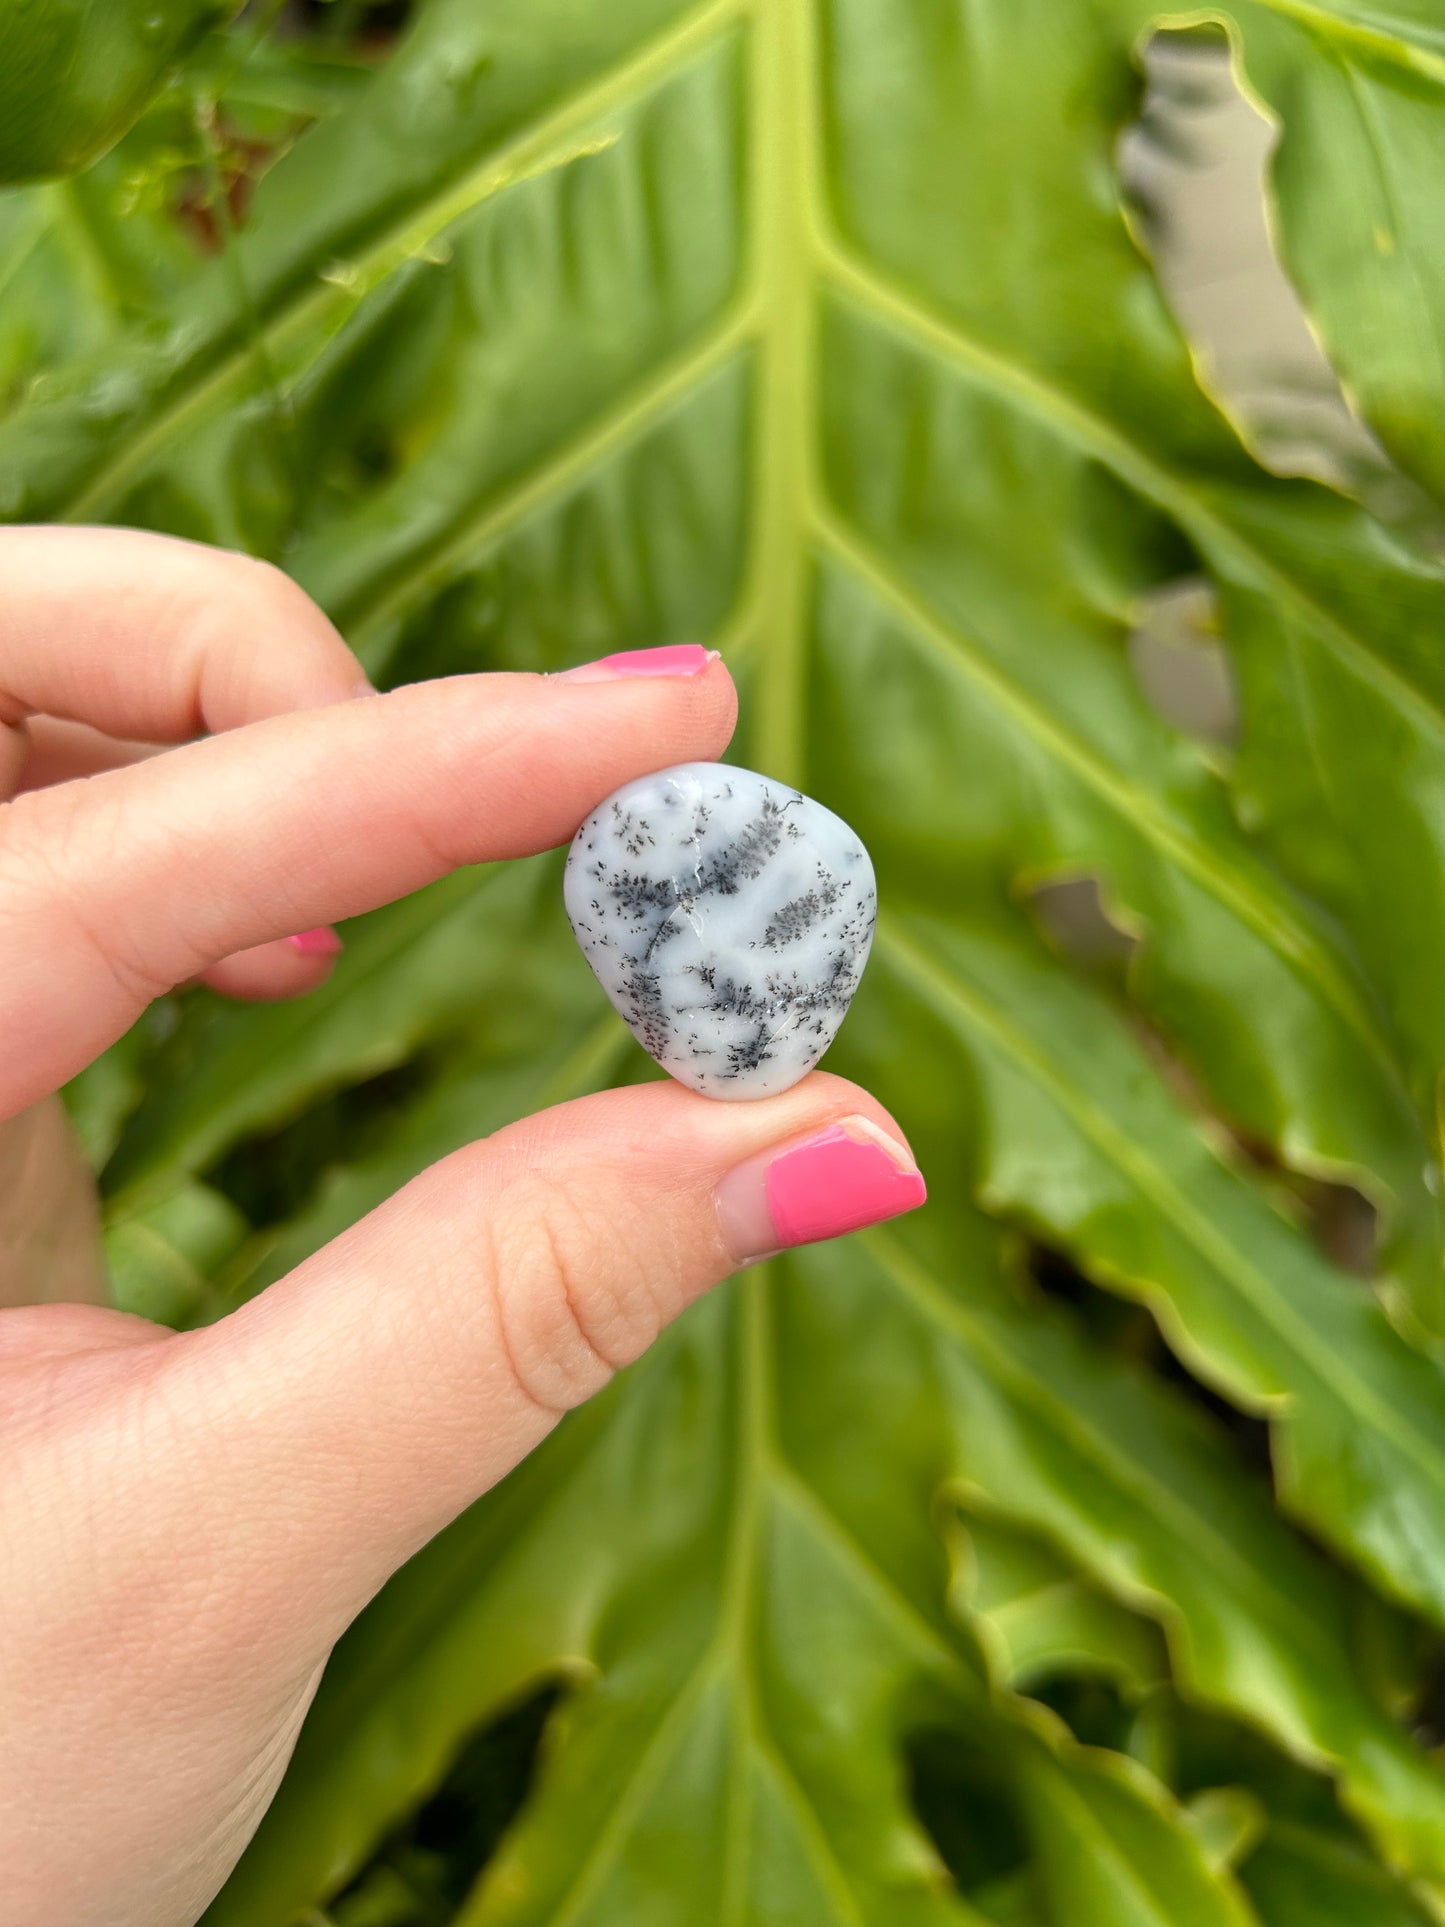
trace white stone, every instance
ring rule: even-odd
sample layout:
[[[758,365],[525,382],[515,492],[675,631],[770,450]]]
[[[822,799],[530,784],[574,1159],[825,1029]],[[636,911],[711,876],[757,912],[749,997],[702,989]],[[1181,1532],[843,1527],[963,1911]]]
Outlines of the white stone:
[[[580,827],[568,853],[563,895],[575,934],[605,992],[646,1050],[679,1081],[708,1096],[752,1099],[786,1090],[811,1070],[833,1039],[860,980],[877,920],[873,866],[860,840],[839,817],[802,793],[756,773],[720,764],[692,762],[629,782],[603,803]]]

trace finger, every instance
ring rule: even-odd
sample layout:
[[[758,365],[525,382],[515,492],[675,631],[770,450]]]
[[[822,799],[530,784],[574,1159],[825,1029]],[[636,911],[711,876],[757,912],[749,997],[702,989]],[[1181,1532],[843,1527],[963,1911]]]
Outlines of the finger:
[[[251,1001],[279,1001],[308,993],[326,980],[343,948],[342,941],[327,925],[275,942],[252,947],[225,958],[201,973],[202,981],[224,996]]]
[[[277,1001],[304,994],[326,980],[342,947],[340,939],[326,926],[279,941],[245,950],[201,972],[200,979],[222,995],[252,1001]],[[163,746],[117,740],[86,726],[41,716],[27,724],[31,748],[20,777],[20,790],[44,788],[140,762],[162,752]]]
[[[36,713],[85,722],[113,737],[172,743],[289,711],[343,700],[365,681],[359,665],[329,621],[304,592],[274,567],[246,556],[169,537],[121,529],[37,527],[0,530],[0,722],[15,724]]]
[[[28,743],[17,786],[20,790],[43,788],[132,764],[156,754],[161,746],[113,738],[87,725],[46,716],[32,718],[25,727]]]
[[[515,1125],[435,1166],[288,1278],[217,1325],[160,1346],[136,1400],[163,1423],[168,1446],[159,1467],[141,1450],[145,1491],[115,1500],[136,1512],[125,1557],[166,1571],[179,1596],[218,1602],[222,1621],[240,1598],[257,1628],[268,1626],[287,1668],[305,1673],[392,1570],[535,1447],[558,1420],[644,1351],[662,1327],[730,1271],[774,1249],[834,1235],[921,1204],[925,1188],[895,1123],[864,1091],[817,1073],[781,1097],[733,1105],[700,1098],[674,1084],[652,1084],[578,1100]],[[186,1519],[187,1547],[170,1545],[176,1519]],[[232,1619],[215,1636],[248,1637]]]
[[[15,1458],[0,1491],[0,1546],[24,1542],[27,1558],[9,1574],[6,1667],[22,1698],[18,1731],[40,1743],[6,1759],[20,1816],[85,1813],[85,1828],[65,1826],[66,1919],[141,1919],[123,1897],[154,1874],[154,1838],[204,1843],[168,1919],[191,1920],[225,1875],[273,1790],[322,1661],[344,1626],[401,1562],[496,1479],[710,1285],[762,1250],[830,1235],[919,1204],[924,1188],[889,1116],[854,1086],[817,1074],[783,1097],[728,1105],[660,1084],[581,1100],[512,1127],[436,1166],[293,1275],[209,1330],[59,1362],[37,1406],[80,1415]],[[146,1786],[148,1830],[132,1842],[133,1785]],[[67,1800],[34,1798],[54,1782],[59,1761]]]
[[[732,731],[736,695],[721,663],[703,659],[696,673],[583,681],[532,676],[471,677],[415,686],[361,702],[275,718],[88,781],[24,795],[0,809],[0,1016],[7,1033],[0,1063],[0,1113],[62,1083],[127,1027],[151,997],[241,950],[353,915],[420,887],[460,865],[532,852],[563,841],[596,803],[628,778],[673,762],[716,756]]]

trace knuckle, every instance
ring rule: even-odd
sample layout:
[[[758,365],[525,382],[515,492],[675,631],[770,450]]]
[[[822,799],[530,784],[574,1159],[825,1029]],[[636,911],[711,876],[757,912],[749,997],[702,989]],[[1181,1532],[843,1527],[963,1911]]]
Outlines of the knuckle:
[[[513,1377],[529,1400],[557,1414],[590,1399],[622,1367],[632,1362],[654,1339],[660,1323],[652,1297],[619,1250],[611,1217],[564,1188],[528,1178],[508,1186],[494,1199],[488,1220],[500,1340]]]
[[[71,856],[80,832],[79,814],[63,786],[53,790],[26,793],[0,805],[0,896],[7,923],[25,923],[69,914],[80,896]]]
[[[46,947],[54,953],[87,954],[113,979],[127,1003],[144,1004],[173,986],[174,978],[157,976],[141,944],[107,898],[107,916],[99,915],[89,879],[119,871],[128,844],[122,812],[106,799],[102,783],[64,786],[24,794],[0,804],[0,917],[6,926],[43,930]]]
[[[223,565],[230,577],[226,594],[211,596],[204,618],[190,626],[197,718],[208,715],[208,705],[224,687],[235,697],[248,695],[251,683],[265,684],[279,660],[293,656],[296,643],[304,644],[308,662],[319,647],[345,656],[345,645],[312,597],[280,567],[263,559],[226,551]],[[259,650],[249,641],[253,635],[266,638],[270,646]]]

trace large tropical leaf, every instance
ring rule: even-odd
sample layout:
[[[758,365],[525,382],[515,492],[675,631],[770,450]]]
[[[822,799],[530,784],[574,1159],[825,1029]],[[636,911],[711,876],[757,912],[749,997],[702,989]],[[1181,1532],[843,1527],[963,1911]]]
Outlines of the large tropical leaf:
[[[305,1919],[365,1866],[483,1727],[546,1684],[558,1690],[530,1796],[456,1917],[469,1923],[1099,1921],[1289,1922],[1287,1875],[1337,1851],[1382,1920],[1445,1892],[1445,1780],[1404,1725],[1428,1695],[1418,1648],[1445,1625],[1445,1318],[1436,1091],[1442,1061],[1445,571],[1342,495],[1261,470],[1208,398],[1119,202],[1114,150],[1139,101],[1143,4],[1068,0],[433,0],[379,77],[275,159],[219,259],[125,282],[141,325],[102,305],[59,327],[44,289],[72,208],[35,189],[0,208],[32,242],[18,352],[49,363],[0,429],[0,507],[14,515],[144,521],[280,555],[389,680],[459,668],[548,667],[600,650],[695,635],[725,648],[744,691],[739,757],[816,791],[867,835],[884,895],[877,960],[833,1061],[867,1078],[915,1136],[936,1200],[907,1230],[781,1263],[719,1295],[398,1577],[340,1647],[275,1808],[211,1918],[227,1927]],[[264,1284],[437,1154],[519,1111],[640,1069],[570,946],[551,863],[453,880],[359,925],[331,986],[305,1005],[243,1014],[196,999],[81,1084],[75,1104],[89,1141],[109,1151],[110,1251],[127,1303],[193,1320]],[[1432,4],[1239,4],[1221,8],[1247,83],[1281,120],[1275,210],[1282,251],[1358,406],[1403,467],[1438,493],[1441,372],[1429,201],[1445,152],[1445,41]],[[949,1584],[958,1503],[1062,1564],[1069,1612],[1023,1621],[1077,1671],[1166,1669],[1174,1692],[1332,1782],[1364,1839],[1317,1820],[1253,1820],[1225,1779],[1196,1792],[1071,1736],[1012,1666],[985,1597]],[[1244,730],[1236,763],[1167,726],[1137,684],[1126,642],[1154,593],[1185,575],[1206,582],[1238,677]],[[1089,973],[1033,927],[1031,892],[1084,874],[1135,948],[1126,974]],[[1375,1278],[1348,1277],[1317,1249],[1301,1199],[1322,1177],[1356,1185],[1382,1216]],[[1067,1254],[1082,1318],[1017,1287],[994,1219]],[[1223,1410],[1269,1421],[1274,1485],[1243,1457]],[[1012,1841],[1011,1865],[954,1852],[936,1807],[944,1786],[964,1836]],[[1371,1660],[1362,1623],[1411,1656],[1403,1689]],[[131,219],[92,199],[112,260]]]

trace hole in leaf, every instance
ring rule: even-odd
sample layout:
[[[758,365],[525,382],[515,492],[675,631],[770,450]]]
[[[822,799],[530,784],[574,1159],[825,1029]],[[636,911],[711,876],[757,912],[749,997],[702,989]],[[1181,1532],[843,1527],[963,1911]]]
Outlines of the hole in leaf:
[[[1023,1246],[1023,1269],[1029,1281],[1048,1298],[1069,1306],[1095,1339],[1116,1355],[1147,1361],[1152,1360],[1160,1341],[1155,1323],[1142,1306],[1093,1285],[1068,1254],[1032,1237]]]
[[[1062,1673],[1033,1688],[1028,1696],[1052,1708],[1083,1744],[1119,1751],[1129,1751],[1131,1734],[1139,1712],[1134,1697],[1124,1695],[1117,1683],[1101,1675],[1081,1672]]]
[[[423,1055],[319,1101],[277,1133],[239,1141],[206,1176],[206,1181],[240,1208],[252,1225],[259,1228],[284,1221],[306,1204],[326,1170],[364,1157],[368,1147],[382,1139],[436,1074],[437,1065]]]
[[[1141,115],[1121,141],[1119,163],[1125,190],[1134,205],[1164,290],[1217,395],[1276,467],[1306,465],[1325,479],[1340,479],[1338,469],[1325,475],[1317,442],[1329,447],[1338,439],[1369,455],[1375,444],[1349,413],[1333,372],[1310,334],[1298,298],[1273,255],[1265,219],[1264,181],[1275,132],[1235,86],[1223,30],[1165,30],[1153,34],[1145,50],[1146,89]]]
[[[1284,1164],[1275,1148],[1221,1112],[1199,1072],[1181,1056],[1172,1042],[1136,1007],[1127,1013],[1130,1026],[1160,1078],[1195,1118],[1197,1126],[1227,1161],[1250,1168],[1260,1189],[1280,1211],[1305,1231],[1320,1251],[1343,1269],[1361,1277],[1373,1277],[1378,1269],[1378,1212],[1365,1195],[1351,1186],[1307,1175]]]
[[[341,43],[368,57],[378,57],[387,52],[415,13],[414,0],[291,0],[283,20],[288,34],[332,44]]]
[[[1096,877],[1090,876],[1052,878],[1031,887],[1026,894],[1027,905],[1047,940],[1056,950],[1085,967],[1120,975],[1137,949],[1138,940],[1110,918]]]
[[[1027,1868],[1030,1851],[1024,1825],[1002,1777],[997,1755],[977,1740],[953,1730],[923,1730],[911,1739],[906,1753],[915,1813],[965,1897],[1010,1881]]]
[[[1163,1033],[1140,1007],[1134,1006],[1126,1013],[1131,1030],[1147,1054],[1159,1078],[1201,1124],[1201,1128],[1216,1130],[1222,1136],[1234,1142],[1234,1133],[1226,1123],[1222,1123],[1212,1105],[1206,1084],[1198,1070],[1182,1056],[1170,1038]]]
[[[431,1797],[383,1841],[364,1868],[330,1904],[326,1914],[333,1927],[447,1927],[516,1816],[530,1789],[546,1721],[560,1693],[550,1686],[468,1741]]]
[[[1231,665],[1217,632],[1215,592],[1203,578],[1187,578],[1163,585],[1139,599],[1135,625],[1128,638],[1127,652],[1139,685],[1156,714],[1174,727],[1210,742],[1233,744],[1238,738],[1238,706]]]
[[[1430,1650],[1416,1665],[1416,1677],[1421,1683],[1411,1725],[1411,1731],[1417,1743],[1427,1750],[1433,1751],[1445,1744],[1445,1642],[1435,1639]]]
[[[1093,1338],[1113,1354],[1147,1367],[1181,1391],[1229,1434],[1244,1461],[1269,1480],[1272,1476],[1269,1427],[1264,1419],[1242,1411],[1195,1377],[1170,1349],[1149,1307],[1095,1285],[1066,1253],[1032,1237],[1024,1245],[1025,1274],[1044,1295],[1069,1305]]]
[[[1434,545],[1442,539],[1439,517],[1421,492],[1394,468],[1369,430],[1350,412],[1337,377],[1310,331],[1301,302],[1274,253],[1267,224],[1266,178],[1277,131],[1237,87],[1223,30],[1199,26],[1155,31],[1143,52],[1146,82],[1141,113],[1119,142],[1120,177],[1168,301],[1196,355],[1203,381],[1260,460],[1278,473],[1307,475],[1350,490],[1387,521],[1407,524],[1417,539]]]
[[[1371,1278],[1377,1271],[1379,1215],[1372,1203],[1358,1190],[1348,1185],[1310,1178],[1294,1178],[1293,1185],[1304,1203],[1317,1244],[1336,1266],[1361,1278]]]
[[[1354,1186],[1297,1171],[1284,1164],[1273,1147],[1237,1130],[1230,1132],[1232,1144],[1260,1176],[1279,1207],[1302,1222],[1318,1249],[1338,1268],[1361,1278],[1372,1278],[1378,1270],[1379,1244],[1379,1211],[1366,1195]]]

